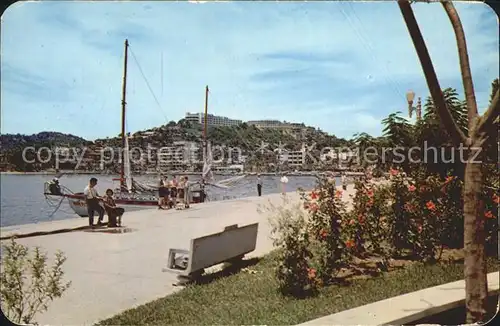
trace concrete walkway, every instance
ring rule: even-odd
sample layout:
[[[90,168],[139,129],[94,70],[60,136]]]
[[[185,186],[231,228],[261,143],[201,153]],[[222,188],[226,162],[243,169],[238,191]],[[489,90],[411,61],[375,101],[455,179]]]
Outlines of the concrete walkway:
[[[266,196],[216,202],[210,202],[200,205],[193,205],[190,209],[178,211],[150,209],[125,213],[122,224],[133,231],[119,234],[82,231],[17,239],[18,242],[32,247],[39,246],[51,256],[58,250],[63,251],[68,259],[64,265],[65,279],[73,282],[63,297],[51,303],[47,312],[36,318],[38,324],[63,325],[89,325],[133,307],[163,297],[180,289],[172,285],[177,280],[174,274],[162,271],[166,266],[169,248],[182,248],[189,249],[190,239],[197,237],[222,231],[224,227],[233,224],[246,225],[259,221],[259,231],[256,249],[251,255],[264,255],[273,249],[268,220],[268,214],[259,214],[257,210],[258,206],[269,202],[280,205],[282,199],[280,193]],[[83,217],[67,220],[3,228],[1,230],[2,237],[15,233],[28,233],[38,231],[48,231],[60,228],[72,228],[88,224],[88,220]],[[286,196],[296,201],[299,197],[297,193],[288,193]]]
[[[459,280],[459,281],[443,284],[383,300],[330,315],[299,324],[301,326],[340,325],[405,325],[413,323],[426,317],[434,316],[438,314],[465,305],[465,280]],[[499,290],[499,272],[492,272],[487,275],[488,287],[489,296],[498,296]]]

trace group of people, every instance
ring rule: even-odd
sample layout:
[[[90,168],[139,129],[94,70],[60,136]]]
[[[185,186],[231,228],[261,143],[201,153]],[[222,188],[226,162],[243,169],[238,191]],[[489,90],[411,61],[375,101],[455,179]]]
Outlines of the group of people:
[[[175,208],[179,209],[184,208],[189,208],[190,200],[190,182],[187,176],[182,176],[179,181],[177,179],[175,175],[173,175],[171,180],[168,179],[168,176],[165,175],[160,177],[158,184],[158,209],[162,209]]]
[[[95,187],[97,184],[97,179],[92,177],[84,191],[89,219],[89,226],[94,227],[94,214],[98,213],[98,221],[97,225],[102,225],[105,212],[108,216],[108,227],[112,227],[121,226],[123,214],[125,210],[121,207],[117,207],[113,197],[113,189],[107,189],[105,196],[100,197]],[[103,205],[100,205],[102,201]]]

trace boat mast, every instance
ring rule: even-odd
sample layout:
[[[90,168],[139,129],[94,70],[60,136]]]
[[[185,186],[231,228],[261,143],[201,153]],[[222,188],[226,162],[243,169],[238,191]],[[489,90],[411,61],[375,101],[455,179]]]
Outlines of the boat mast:
[[[205,158],[208,153],[207,154],[207,150],[208,142],[207,144],[208,124],[208,99],[209,89],[207,84],[205,94],[205,103],[204,122],[204,144]]]
[[[126,93],[127,71],[128,47],[129,46],[128,39],[125,40],[124,61],[124,69],[122,89],[122,110],[121,131],[122,141],[121,160],[120,183],[120,189],[125,186],[124,169],[125,169],[124,152],[126,143],[125,140],[126,135],[125,134],[125,125],[126,103]]]

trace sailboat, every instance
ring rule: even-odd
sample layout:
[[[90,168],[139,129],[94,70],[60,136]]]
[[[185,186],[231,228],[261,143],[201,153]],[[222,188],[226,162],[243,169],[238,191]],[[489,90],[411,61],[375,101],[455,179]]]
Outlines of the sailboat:
[[[158,206],[157,186],[140,183],[132,178],[130,162],[130,154],[128,140],[128,136],[125,129],[126,99],[127,73],[128,50],[129,46],[128,40],[125,40],[124,63],[124,69],[122,91],[122,108],[121,131],[122,145],[121,158],[120,177],[112,180],[119,181],[119,186],[115,192],[115,201],[117,205],[126,206],[147,206],[151,207]],[[51,182],[46,182],[44,188],[44,194],[46,197],[62,197],[61,201],[57,207],[59,207],[63,199],[67,198],[70,206],[77,215],[84,217],[88,216],[85,197],[82,192],[74,193],[65,187],[63,191],[54,192],[51,188]],[[192,203],[200,202],[197,198],[205,197],[200,193],[203,190],[192,189],[191,194],[194,199]]]
[[[202,172],[202,182],[206,185],[212,186],[218,188],[228,189],[233,186],[242,179],[246,177],[246,175],[237,176],[219,181],[217,182],[214,177],[213,170],[212,172],[213,160],[211,146],[208,140],[208,101],[209,89],[207,84],[205,91],[205,109],[204,116],[203,139],[203,154],[204,162]]]
[[[117,205],[124,206],[132,206],[141,207],[146,206],[153,207],[158,206],[157,186],[142,183],[132,178],[128,137],[125,129],[126,113],[126,90],[127,80],[128,40],[125,40],[124,69],[122,89],[122,112],[121,127],[122,147],[120,173],[120,177],[112,180],[119,181],[119,186],[115,192],[115,201]],[[207,85],[205,100],[205,120],[203,136],[204,152],[204,162],[202,174],[202,181],[198,183],[194,183],[190,186],[191,200],[192,204],[203,202],[205,197],[205,186],[210,186],[218,188],[228,189],[245,176],[239,176],[216,182],[212,172],[213,160],[210,145],[207,139],[208,118],[208,96],[209,90]],[[44,195],[47,197],[57,196],[67,198],[70,206],[76,214],[82,217],[88,217],[85,195],[81,192],[75,193],[64,187],[65,192],[55,193],[50,190],[50,182],[45,182]]]

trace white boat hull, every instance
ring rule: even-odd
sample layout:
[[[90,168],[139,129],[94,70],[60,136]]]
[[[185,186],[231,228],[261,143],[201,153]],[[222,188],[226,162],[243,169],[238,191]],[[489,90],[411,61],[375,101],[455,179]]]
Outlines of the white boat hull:
[[[69,204],[75,213],[81,217],[88,217],[87,206],[85,200],[73,199],[69,199]]]

